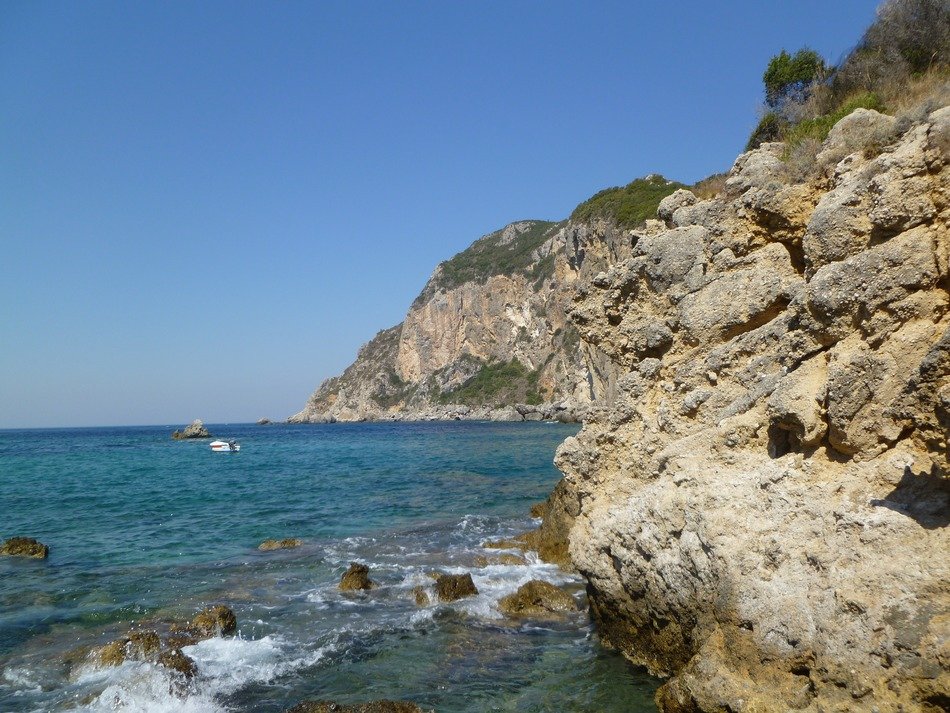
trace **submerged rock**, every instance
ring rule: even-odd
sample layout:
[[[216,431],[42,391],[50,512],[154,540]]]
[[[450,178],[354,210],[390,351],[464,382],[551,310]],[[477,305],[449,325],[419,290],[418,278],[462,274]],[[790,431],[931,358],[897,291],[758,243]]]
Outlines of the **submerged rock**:
[[[418,705],[409,702],[386,700],[379,700],[370,702],[357,704],[340,704],[330,701],[305,701],[287,710],[286,713],[425,713]]]
[[[572,596],[555,585],[539,580],[533,580],[521,586],[515,593],[503,597],[499,602],[499,609],[507,615],[516,617],[547,618],[576,610],[576,604]]]
[[[25,537],[14,537],[5,541],[0,548],[0,555],[23,557],[39,559],[44,559],[48,557],[49,547],[33,538]]]
[[[477,595],[478,591],[469,573],[459,575],[445,574],[439,575],[435,583],[436,592],[440,601],[447,602],[451,602],[459,599],[465,597]]]
[[[484,567],[494,565],[503,565],[510,566],[527,565],[527,560],[523,556],[510,553],[499,553],[501,554],[491,556],[477,555],[473,558],[473,563],[475,567]]]
[[[363,564],[352,562],[348,570],[342,575],[339,588],[344,591],[371,590],[375,585],[369,578],[369,567]]]
[[[180,440],[206,438],[210,437],[210,434],[200,419],[197,419],[188,426],[181,430],[175,430],[172,434],[172,438],[176,440]]]
[[[257,548],[261,551],[270,551],[280,549],[289,549],[296,548],[302,545],[303,541],[298,538],[286,538],[281,540],[273,539],[269,539],[262,542]]]

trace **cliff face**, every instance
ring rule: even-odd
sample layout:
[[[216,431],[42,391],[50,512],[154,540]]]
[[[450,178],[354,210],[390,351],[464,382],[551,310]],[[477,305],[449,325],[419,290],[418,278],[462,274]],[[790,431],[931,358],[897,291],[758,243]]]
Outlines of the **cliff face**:
[[[357,359],[341,376],[326,380],[310,398],[305,408],[289,421],[306,422],[431,418],[558,418],[572,421],[593,401],[609,392],[613,383],[611,363],[596,348],[582,343],[566,315],[576,280],[605,265],[612,247],[627,240],[626,233],[599,222],[588,223],[521,221],[482,238],[464,252],[439,265],[401,324],[383,331],[361,349]],[[579,247],[586,244],[597,247],[591,251]]]
[[[950,486],[947,474],[950,411],[950,107],[908,127],[875,112],[860,110],[840,121],[827,138],[808,181],[790,180],[780,144],[768,144],[737,159],[721,196],[705,202],[682,190],[662,202],[658,222],[600,258],[604,270],[578,280],[570,317],[585,342],[604,353],[617,380],[612,403],[590,409],[583,430],[558,450],[562,509],[573,518],[569,543],[571,559],[588,581],[592,611],[604,639],[656,674],[672,677],[657,696],[665,711],[881,710],[945,710],[950,700]],[[573,254],[604,249],[581,239]]]

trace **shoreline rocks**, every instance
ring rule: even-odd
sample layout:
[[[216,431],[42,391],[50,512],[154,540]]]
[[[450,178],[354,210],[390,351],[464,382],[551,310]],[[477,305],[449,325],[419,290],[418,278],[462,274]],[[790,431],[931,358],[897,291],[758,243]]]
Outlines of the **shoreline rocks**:
[[[498,604],[499,610],[509,616],[520,618],[534,618],[538,619],[557,618],[567,613],[577,610],[576,603],[571,595],[553,584],[540,580],[532,580],[521,586],[515,593],[503,597]]]
[[[49,552],[49,547],[33,538],[27,537],[14,537],[6,540],[0,547],[0,555],[5,556],[20,557],[38,559],[44,559],[48,558]]]

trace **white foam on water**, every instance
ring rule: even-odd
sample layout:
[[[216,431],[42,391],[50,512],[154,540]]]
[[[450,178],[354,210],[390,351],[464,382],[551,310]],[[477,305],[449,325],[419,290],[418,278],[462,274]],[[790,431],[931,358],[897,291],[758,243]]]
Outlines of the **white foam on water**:
[[[181,650],[195,660],[199,673],[199,684],[205,684],[216,694],[230,693],[252,683],[267,683],[282,675],[314,664],[324,657],[328,647],[322,647],[293,658],[287,656],[287,645],[276,636],[269,635],[260,639],[248,640],[237,638],[211,638]]]
[[[179,682],[172,673],[162,667],[142,662],[126,662],[114,668],[91,671],[79,678],[79,684],[106,683],[105,688],[90,702],[79,709],[91,713],[120,710],[131,713],[223,713],[226,709],[217,703],[210,693],[201,691],[193,685],[178,691]]]
[[[15,690],[15,695],[21,695],[24,693],[37,693],[42,692],[42,687],[38,681],[33,678],[34,673],[26,668],[8,667],[3,670],[3,681]]]
[[[305,652],[293,652],[287,643],[273,635],[254,640],[215,637],[183,648],[183,652],[194,660],[198,671],[196,677],[185,686],[177,674],[161,666],[143,662],[125,662],[117,667],[85,667],[75,681],[78,687],[101,690],[89,704],[80,709],[92,713],[120,710],[132,713],[218,713],[226,710],[216,699],[253,683],[268,683],[280,676],[316,663],[333,649],[332,645]]]

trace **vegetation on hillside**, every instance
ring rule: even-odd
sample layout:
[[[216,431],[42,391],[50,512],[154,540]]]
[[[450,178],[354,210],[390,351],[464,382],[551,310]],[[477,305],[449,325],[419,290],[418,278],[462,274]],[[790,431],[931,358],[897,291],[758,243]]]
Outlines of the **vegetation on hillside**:
[[[876,21],[867,29],[857,47],[836,67],[828,67],[813,50],[804,48],[792,55],[783,50],[771,59],[763,75],[766,112],[750,137],[745,150],[750,150],[767,141],[786,141],[786,160],[804,152],[813,153],[835,123],[858,107],[898,114],[907,111],[929,111],[947,102],[950,91],[950,4],[945,0],[885,0],[878,10]]]
[[[607,220],[622,228],[632,228],[643,224],[647,219],[656,217],[656,210],[661,200],[686,185],[655,175],[639,178],[622,187],[615,187],[602,190],[576,207],[570,217],[572,221],[587,222],[597,219]]]
[[[534,220],[513,224],[525,228],[508,242],[505,237],[505,229],[494,232],[478,240],[469,247],[441,264],[438,276],[418,298],[417,302],[428,298],[436,288],[452,289],[469,281],[483,283],[493,276],[526,273],[531,279],[536,279],[538,257],[535,252],[549,239],[559,226],[558,223]]]
[[[438,394],[437,401],[442,404],[462,404],[470,406],[497,406],[517,403],[538,404],[543,401],[538,389],[539,370],[530,370],[515,358],[508,362],[491,362],[483,364],[475,374],[456,389]]]

